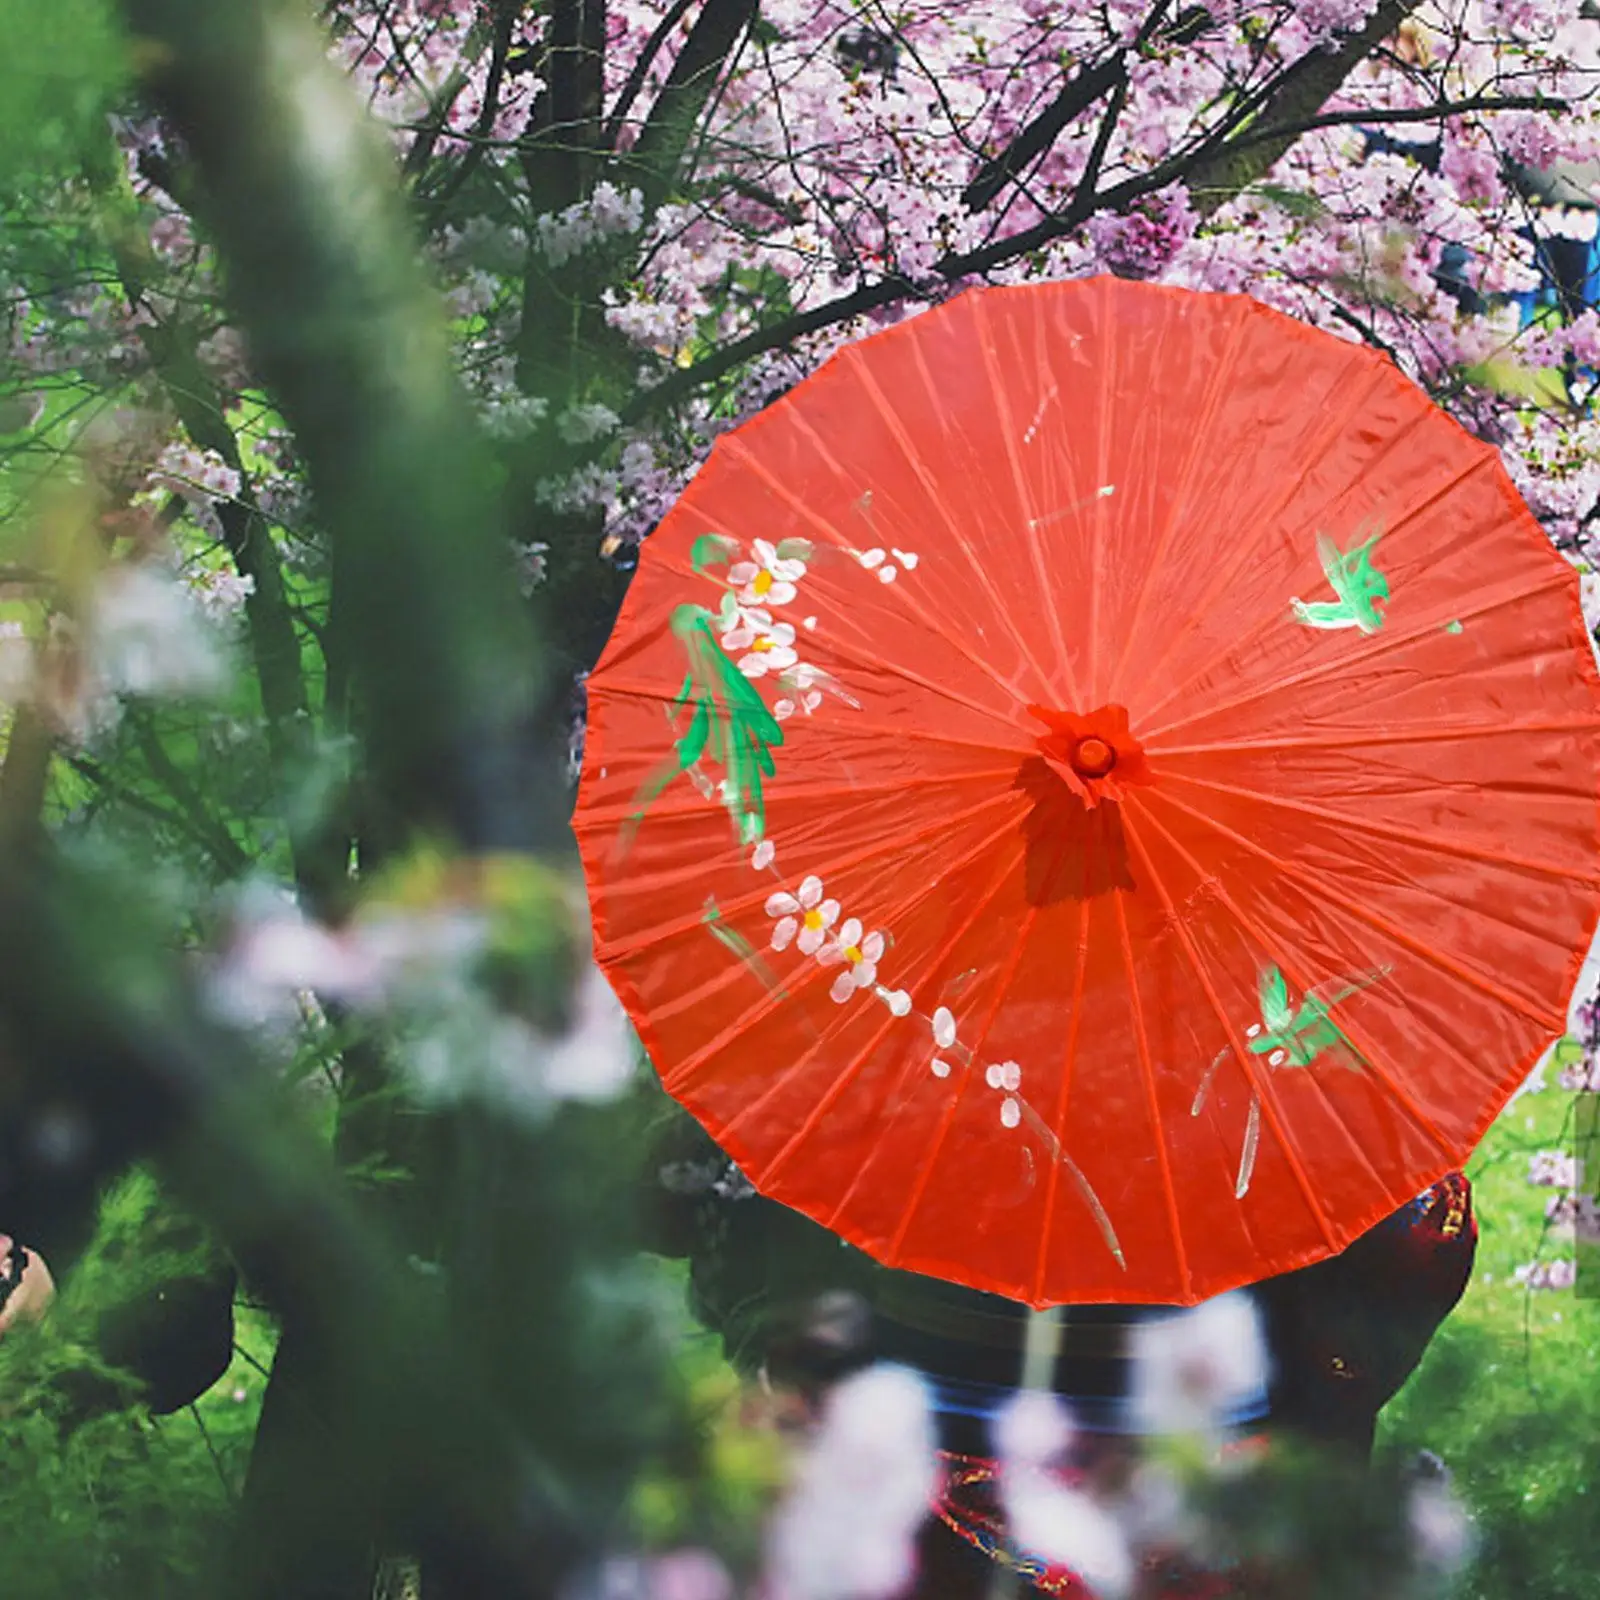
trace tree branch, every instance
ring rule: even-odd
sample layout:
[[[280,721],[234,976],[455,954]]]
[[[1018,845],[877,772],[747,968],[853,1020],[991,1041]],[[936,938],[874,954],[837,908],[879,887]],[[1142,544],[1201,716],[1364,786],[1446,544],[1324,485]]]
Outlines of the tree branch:
[[[985,163],[962,192],[961,201],[970,212],[985,208],[1006,185],[1018,177],[1032,162],[1046,154],[1063,129],[1126,78],[1125,54],[1120,51],[1073,77],[1050,106],[1022,130],[1003,154]]]
[[[692,5],[694,0],[675,0],[673,4],[652,32],[633,64],[616,100],[602,132],[602,145],[608,149],[615,149],[629,112],[643,88],[655,59]]]
[[[97,761],[83,755],[67,755],[65,763],[87,781],[94,784],[108,798],[122,804],[185,837],[215,859],[226,876],[238,876],[250,867],[250,859],[226,831],[210,817],[189,815],[182,811],[173,811],[122,782]]]
[[[4,757],[0,765],[0,850],[22,851],[39,842],[43,833],[43,810],[54,740],[50,727],[35,708],[25,702],[15,709],[8,732]]]
[[[241,0],[222,8],[196,0],[124,0],[135,31],[149,37],[152,90],[191,148],[204,185],[200,212],[229,264],[228,283],[258,367],[300,443],[319,510],[353,594],[349,620],[374,780],[400,814],[481,848],[560,838],[562,810],[532,772],[512,777],[543,669],[517,604],[493,468],[453,377],[444,317],[415,258],[413,238],[394,188],[392,160],[291,0]]]
[[[647,213],[656,209],[673,188],[694,127],[711,96],[729,55],[758,14],[759,0],[707,0],[650,111],[631,152],[620,161],[623,168],[635,172],[644,196]]]
[[[190,440],[200,449],[214,453],[239,475],[239,493],[217,503],[216,512],[229,555],[239,573],[252,581],[244,605],[250,648],[265,714],[269,749],[277,772],[288,775],[303,756],[310,728],[309,700],[281,562],[268,523],[256,503],[237,440],[215,386],[198,359],[194,331],[182,321],[149,319],[140,323],[139,336],[152,367]],[[106,202],[112,256],[131,308],[139,309],[160,272],[118,155],[109,142],[99,151],[91,178]],[[323,846],[296,833],[291,842],[297,882],[312,904],[331,893],[339,873]],[[168,168],[166,178],[193,204],[192,180]]]
[[[1571,110],[1570,102],[1550,96],[1532,94],[1504,96],[1479,95],[1457,100],[1443,100],[1425,107],[1372,110],[1353,109],[1324,113],[1293,123],[1246,130],[1230,141],[1229,149],[1241,149],[1257,143],[1297,138],[1305,133],[1326,127],[1401,124],[1432,121],[1469,113],[1521,110],[1564,112]]]
[[[591,165],[601,145],[605,27],[604,0],[554,0],[546,30],[545,57],[545,86],[534,105],[533,131],[522,143],[522,163],[534,212],[558,211],[585,195]]]
[[[1242,135],[1193,163],[1184,179],[1196,212],[1204,218],[1270,171],[1298,135],[1292,130],[1312,117],[1341,86],[1358,63],[1391,35],[1414,8],[1417,0],[1382,0],[1363,26],[1330,50],[1314,49],[1291,65],[1259,108],[1258,121],[1267,126],[1251,137]]]
[[[472,129],[472,141],[434,194],[428,197],[423,232],[429,234],[438,226],[450,204],[482,162],[498,111],[507,62],[516,25],[523,9],[522,0],[494,0],[494,16],[490,66],[486,78],[483,101]]]
[[[223,821],[209,811],[199,790],[171,757],[148,714],[142,710],[132,717],[139,747],[153,778],[160,784],[190,823],[192,832],[204,843],[226,875],[239,876],[249,869],[251,860]]]
[[[1044,155],[1067,126],[1127,76],[1127,57],[1130,49],[1136,53],[1159,31],[1170,6],[1170,0],[1156,0],[1132,45],[1087,68],[1068,81],[1054,101],[1019,131],[1006,151],[985,163],[969,182],[960,199],[969,212],[985,208],[1005,185],[1019,177],[1033,162]],[[1182,45],[1192,42],[1211,27],[1211,18],[1202,6],[1188,8],[1161,36],[1164,45]]]
[[[1286,70],[1259,101],[1238,109],[1196,146],[1148,171],[1086,197],[1081,186],[1067,206],[1022,230],[969,251],[940,257],[922,282],[895,273],[736,339],[686,368],[674,370],[624,408],[622,421],[628,425],[659,411],[757,356],[902,299],[935,297],[947,284],[988,272],[1042,248],[1079,227],[1094,213],[1123,210],[1141,197],[1181,181],[1205,193],[1204,211],[1212,211],[1267,172],[1299,134],[1321,124],[1314,108],[1334,93],[1356,63],[1413,8],[1409,0],[1384,0],[1368,25],[1336,52],[1311,51]],[[1360,118],[1341,112],[1321,114],[1340,121],[1429,120],[1442,114],[1438,105],[1399,112],[1375,112]],[[1449,103],[1454,113],[1517,108],[1516,97],[1482,97]],[[1305,115],[1263,127],[1239,129],[1239,119],[1248,114],[1264,119],[1306,106]]]

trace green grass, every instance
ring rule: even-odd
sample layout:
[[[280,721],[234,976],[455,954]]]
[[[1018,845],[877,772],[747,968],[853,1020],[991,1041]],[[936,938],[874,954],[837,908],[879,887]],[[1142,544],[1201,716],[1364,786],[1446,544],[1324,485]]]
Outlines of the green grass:
[[[1600,1452],[1600,1283],[1581,1272],[1576,1290],[1529,1291],[1513,1279],[1517,1265],[1572,1254],[1571,1241],[1545,1236],[1544,1206],[1555,1191],[1527,1184],[1528,1157],[1537,1149],[1571,1149],[1576,1096],[1553,1088],[1517,1099],[1493,1128],[1470,1165],[1481,1237],[1473,1282],[1408,1386],[1384,1414],[1383,1443],[1403,1450],[1430,1448],[1448,1461],[1463,1499],[1478,1520],[1482,1543],[1480,1558],[1459,1589],[1470,1600],[1590,1600],[1600,1589],[1600,1482],[1588,1482]]]

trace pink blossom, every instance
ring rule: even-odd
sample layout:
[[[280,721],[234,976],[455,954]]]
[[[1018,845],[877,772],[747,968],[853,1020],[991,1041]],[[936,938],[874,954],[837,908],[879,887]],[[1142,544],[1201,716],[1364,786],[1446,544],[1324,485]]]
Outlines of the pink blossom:
[[[795,1480],[772,1522],[767,1543],[767,1577],[770,1600],[887,1600],[905,1587],[915,1571],[915,1536],[928,1515],[936,1479],[935,1438],[925,1385],[910,1369],[878,1365],[843,1381],[829,1395],[821,1422],[797,1468]]]
[[[1576,1263],[1570,1258],[1561,1258],[1548,1261],[1523,1264],[1514,1269],[1513,1281],[1530,1289],[1559,1291],[1573,1288],[1576,1280]]]

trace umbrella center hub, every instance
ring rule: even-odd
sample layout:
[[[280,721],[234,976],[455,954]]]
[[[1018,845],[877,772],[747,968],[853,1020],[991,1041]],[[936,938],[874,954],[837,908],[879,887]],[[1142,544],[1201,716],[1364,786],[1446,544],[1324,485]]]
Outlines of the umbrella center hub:
[[[1142,745],[1130,730],[1127,707],[1108,703],[1087,712],[1066,711],[1035,704],[1026,708],[1045,727],[1034,743],[1044,763],[1086,807],[1094,808],[1104,801],[1121,801],[1129,786],[1148,782],[1149,774]]]
[[[1112,745],[1104,739],[1092,734],[1078,741],[1072,753],[1071,762],[1074,768],[1085,777],[1102,777],[1109,773],[1116,764],[1117,754]]]

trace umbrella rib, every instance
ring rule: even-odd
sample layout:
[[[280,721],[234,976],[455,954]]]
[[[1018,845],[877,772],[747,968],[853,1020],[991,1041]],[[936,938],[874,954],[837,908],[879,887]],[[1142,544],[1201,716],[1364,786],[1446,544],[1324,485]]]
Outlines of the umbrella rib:
[[[905,1239],[924,1195],[965,1093],[973,1078],[973,1069],[963,1073],[961,1082],[951,1099],[933,1139],[922,1169],[909,1195],[900,1221],[892,1238],[888,1254],[895,1259],[901,1256]],[[1042,907],[1030,905],[996,989],[996,993],[975,1043],[970,1049],[974,1070],[1011,985],[1020,969],[1027,942],[1037,924]]]
[[[775,1154],[762,1175],[769,1179],[780,1165],[785,1163],[818,1128],[824,1115],[859,1074],[893,1022],[903,1020],[891,1016],[850,1064],[840,1071],[803,1123]],[[974,916],[988,906],[1001,891],[1013,872],[1019,858],[1012,858],[996,876],[974,907]],[[971,917],[934,952],[927,969],[935,972],[955,948],[971,924]],[[831,1228],[855,1195],[861,1176],[859,1172],[834,1208],[824,1225]],[[887,1099],[891,1122],[902,1101],[906,1082],[914,1068],[907,1068]],[[896,915],[903,915],[913,909],[931,890],[924,889],[896,909]],[[998,833],[983,846],[988,849],[1000,837]],[[742,1110],[734,1120],[742,1120],[748,1111]],[[918,1020],[932,1022],[917,1012]]]
[[[751,1025],[764,1007],[759,1004],[750,1008],[714,1038],[673,1069],[671,1081],[663,1074],[663,1080],[671,1090],[685,1080],[685,1075],[696,1071],[730,1038]],[[946,874],[958,872],[990,850],[1009,832],[1012,824],[1008,821],[979,840],[947,868]],[[893,919],[902,919],[940,889],[939,881],[932,881],[920,887],[917,892],[890,909],[890,916],[883,919],[886,925]],[[759,1105],[809,1058],[803,1057],[789,1071],[780,1076],[755,1104]],[[1014,863],[1008,865],[983,904],[996,893],[1014,868]],[[686,1007],[680,1004],[658,1010],[655,1017],[669,1016]],[[836,867],[830,866],[824,869],[831,874]],[[824,1035],[818,1035],[818,1045],[823,1041]],[[807,958],[809,967],[818,965]]]
[[[1016,763],[999,768],[977,769],[935,774],[928,773],[867,784],[797,785],[785,794],[786,799],[807,801],[841,799],[962,785],[981,780],[989,782],[1016,776]],[[584,817],[572,825],[576,834],[597,831],[601,826],[628,820],[638,809],[634,800],[609,805],[595,804],[586,808]],[[648,811],[651,818],[681,816],[705,812],[709,803],[699,797],[666,804],[652,803]]]
[[[979,750],[1019,757],[1034,754],[1033,744],[1015,745],[963,738],[918,727],[907,727],[903,725],[863,723],[852,717],[848,726],[856,733],[888,735],[905,742],[931,743],[956,748]],[[660,687],[608,681],[592,691],[597,696],[614,694],[627,696],[670,707],[676,701],[676,691],[668,691]],[[991,718],[994,714],[991,708],[975,708]]]
[[[1050,681],[1012,617],[1012,608],[1006,605],[994,587],[987,571],[977,559],[963,534],[951,521],[942,499],[935,491],[935,480],[870,371],[870,364],[863,359],[856,344],[845,346],[836,359],[848,362],[883,423],[938,511],[953,546],[964,555],[977,583],[1009,634],[1019,653],[1042,686]],[[924,386],[937,405],[937,397],[920,350],[910,340],[913,356]]]
[[[1206,452],[1209,431],[1215,420],[1226,384],[1231,378],[1249,318],[1249,302],[1241,297],[1236,309],[1237,314],[1221,359],[1217,362],[1193,432],[1188,454],[1174,496],[1173,508],[1166,519],[1154,554],[1143,568],[1132,614],[1122,632],[1122,643],[1111,671],[1107,699],[1116,703],[1119,699],[1118,686],[1149,600],[1153,579],[1165,559],[1184,514],[1184,500],[1196,468]]]
[[[1389,541],[1410,523],[1438,505],[1477,473],[1493,466],[1494,458],[1486,453],[1457,473],[1418,504],[1406,511],[1383,535]],[[1242,656],[1267,635],[1274,626],[1282,626],[1291,613],[1286,604],[1281,610],[1266,614],[1246,635],[1229,640],[1229,651]],[[1167,706],[1180,701],[1209,668],[1201,665],[1179,684],[1170,687],[1160,700],[1146,710],[1146,716],[1154,716]],[[1311,556],[1309,551],[1305,559],[1309,571]]]
[[[1051,589],[1043,557],[1035,506],[1028,489],[1016,447],[1014,417],[1000,381],[989,333],[987,302],[981,295],[970,298],[972,317],[980,324],[978,342],[994,407],[1000,419],[1000,430],[1019,508],[1023,516],[1029,557],[1040,592],[1049,596]],[[1058,609],[1053,605],[1047,607],[1051,635],[1055,648],[1057,670],[1066,681],[1073,700],[1078,698],[1077,686],[1068,656]]]
[[[1231,587],[1241,571],[1257,553],[1250,548],[1249,540],[1238,541],[1241,557],[1231,566],[1214,569],[1210,586],[1201,597],[1188,608],[1192,616],[1205,615]],[[1306,452],[1304,460],[1314,462],[1320,454],[1368,404],[1370,392],[1384,382],[1384,374],[1370,367],[1369,374],[1374,381],[1364,385],[1343,411],[1329,424],[1315,448]],[[1253,519],[1261,526],[1269,525],[1292,500],[1303,484],[1310,469],[1307,465],[1271,508]],[[1175,628],[1169,635],[1154,661],[1141,665],[1146,682],[1155,679],[1170,658],[1184,634]],[[1333,496],[1301,520],[1303,524],[1313,522],[1325,511]],[[1361,351],[1351,347],[1352,367],[1361,361]],[[1397,437],[1396,442],[1418,424],[1412,423]]]
[[[1526,1019],[1542,1024],[1548,1021],[1547,1012],[1534,1000],[1500,984],[1496,980],[1435,949],[1425,941],[1408,934],[1383,913],[1371,909],[1326,882],[1320,872],[1291,863],[1245,835],[1168,794],[1168,802],[1261,858],[1317,895],[1344,908],[1351,916],[1384,934],[1459,983],[1519,1012]]]
[[[1338,1249],[1338,1242],[1318,1194],[1285,1131],[1280,1111],[1265,1075],[1259,1075],[1247,1052],[1240,1048],[1221,998],[1193,943],[1153,857],[1134,824],[1131,806],[1124,809],[1124,829],[1139,851],[1171,922],[1176,936],[1233,1053],[1264,1112],[1270,1128],[1292,1172],[1294,1179],[1330,1250]],[[1137,808],[1165,836],[1167,830],[1141,806]]]
[[[1380,658],[1392,656],[1418,642],[1433,639],[1448,621],[1472,620],[1532,598],[1567,583],[1566,573],[1552,569],[1548,577],[1535,584],[1506,592],[1501,590],[1482,602],[1443,617],[1437,617],[1405,633],[1386,635],[1367,641],[1359,657],[1340,650],[1314,666],[1256,686],[1244,694],[1141,732],[1141,738],[1152,740],[1217,715],[1251,705],[1265,697],[1334,677],[1346,676]],[[1160,704],[1170,704],[1173,696],[1167,695]]]
[[[1160,1176],[1176,1253],[1184,1302],[1189,1304],[1193,1298],[1193,1281],[1182,1233],[1182,1225],[1171,1170],[1170,1155],[1161,1118],[1153,1062],[1150,1055],[1143,1004],[1139,991],[1124,898],[1119,894],[1113,894],[1119,939],[1127,978],[1138,1055],[1145,1086],[1153,1138],[1155,1142]]]
[[[1593,886],[1600,884],[1600,874],[1505,852],[1390,824],[1281,795],[1176,771],[1161,774],[1164,794],[1171,783],[1183,783],[1312,817],[1358,833],[1402,843],[1430,853],[1448,855],[1493,866],[1515,868],[1532,874]],[[1177,805],[1176,799],[1167,792],[1167,798]]]
[[[1088,642],[1089,697],[1091,704],[1098,702],[1101,609],[1106,585],[1104,540],[1106,507],[1101,499],[1092,508]],[[1096,475],[1103,484],[1107,464],[1111,398],[1115,386],[1116,348],[1112,339],[1102,339],[1102,360],[1099,364],[1096,415]],[[1113,281],[1108,274],[1098,284],[1100,327],[1103,332],[1111,317],[1110,299]]]
[[[1015,700],[1024,700],[1028,697],[1013,683],[1004,678],[991,663],[976,652],[968,642],[951,633],[936,612],[921,603],[914,589],[898,583],[894,591],[907,610],[953,651]],[[848,481],[848,475],[828,444],[816,432],[802,413],[795,411],[789,420],[809,437],[818,453],[832,465],[840,478]],[[849,554],[853,549],[830,521],[806,512],[831,534],[838,548]],[[791,504],[797,504],[791,495]]]
[[[872,846],[834,860],[826,869],[830,874],[866,864],[890,853],[900,853],[909,843],[934,836],[958,823],[974,819],[998,804],[1015,800],[1010,791],[989,798],[928,826],[913,835],[881,840]],[[609,944],[605,953],[608,959],[631,956],[659,941],[693,929],[699,925],[699,913],[624,940]],[[741,912],[763,902],[773,891],[770,886],[757,888],[729,902],[725,909],[732,912]],[[1009,816],[999,831],[1016,824]]]
[[[910,670],[902,663],[886,661],[882,657],[851,649],[835,636],[828,641],[829,647],[836,656],[862,667],[875,676],[889,676],[914,685],[936,698],[964,708],[986,718],[997,717],[996,708],[955,692],[947,686]],[[971,653],[970,649],[937,624],[913,601],[907,599],[906,608],[955,652],[983,670],[997,685],[1015,697],[1018,690],[999,679]],[[798,508],[820,526],[832,529],[830,525],[796,502]],[[681,576],[686,570],[669,561],[663,561],[660,566]],[[746,464],[763,476],[751,455],[740,446]],[[782,493],[776,479],[766,478],[776,493]],[[720,521],[707,514],[705,521],[721,527]],[[731,447],[736,441],[730,439],[730,455],[734,453]]]
[[[1146,754],[1153,757],[1193,756],[1244,753],[1266,753],[1298,749],[1349,749],[1358,743],[1362,748],[1378,745],[1431,743],[1532,733],[1562,733],[1600,730],[1600,715],[1580,717],[1542,718],[1453,725],[1426,725],[1400,730],[1387,725],[1370,729],[1351,729],[1337,734],[1224,741],[1183,745],[1160,745],[1145,740]]]
[[[1056,1148],[1064,1154],[1067,1115],[1076,1067],[1082,997],[1086,976],[1091,900],[1086,896],[1080,903],[1080,916],[1075,967],[1058,1099],[1051,1129]],[[1047,1179],[1039,1246],[1033,1280],[1033,1297],[1036,1302],[1043,1299],[1043,1282],[1047,1267],[1062,1160],[1051,1163]]]
[[[1376,1060],[1376,1052],[1367,1050],[1364,1063],[1397,1103],[1433,1142],[1447,1160],[1455,1161],[1455,1152],[1433,1120]],[[1238,923],[1254,938],[1262,952],[1274,950],[1276,943],[1256,920],[1243,911],[1220,883],[1216,883],[1216,897],[1233,915]],[[1192,855],[1168,829],[1146,809],[1144,814],[1163,834],[1174,849],[1200,877],[1205,878],[1206,874]],[[1296,970],[1284,952],[1277,951],[1276,964],[1306,993],[1316,988],[1315,982]],[[1340,1027],[1353,1041],[1356,1031],[1341,1020]],[[1204,821],[1210,821],[1198,813],[1190,812]]]

